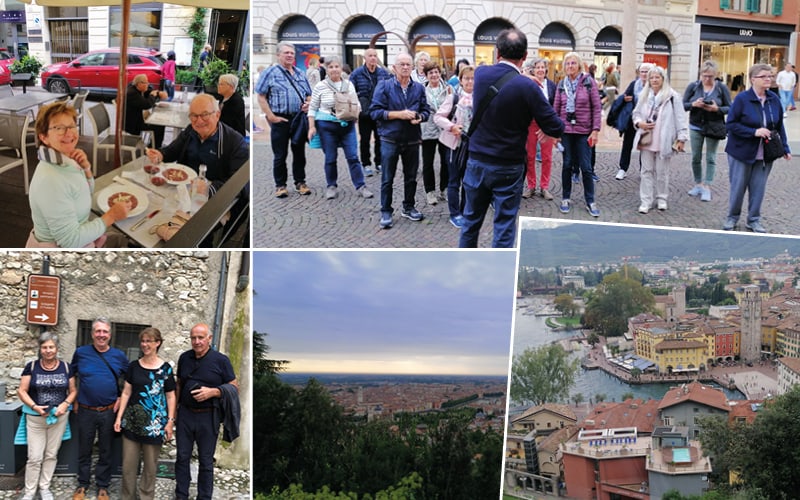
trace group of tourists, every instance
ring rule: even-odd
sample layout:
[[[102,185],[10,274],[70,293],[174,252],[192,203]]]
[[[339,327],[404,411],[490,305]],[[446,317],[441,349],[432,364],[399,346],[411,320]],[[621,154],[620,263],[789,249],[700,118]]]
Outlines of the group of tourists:
[[[78,485],[72,500],[84,500],[91,485],[92,452],[96,440],[98,456],[94,469],[97,499],[108,499],[112,472],[112,443],[115,433],[122,433],[122,484],[120,497],[124,500],[155,499],[156,469],[162,444],[176,437],[177,449],[175,499],[188,499],[190,478],[189,465],[194,445],[197,445],[199,466],[196,499],[213,499],[213,460],[220,424],[224,423],[226,441],[231,441],[239,435],[239,415],[238,384],[230,360],[224,355],[211,349],[212,333],[207,324],[199,323],[190,330],[191,349],[180,355],[175,372],[171,364],[157,355],[164,339],[157,328],[147,327],[139,333],[141,357],[130,363],[124,352],[111,346],[111,324],[106,318],[97,318],[92,325],[92,343],[77,348],[70,364],[59,359],[59,337],[46,331],[39,336],[39,357],[24,366],[18,391],[24,414],[18,433],[24,435],[28,449],[23,500],[33,500],[38,492],[41,500],[53,500],[50,486],[62,440],[70,435],[78,440]],[[74,412],[77,431],[69,430],[69,412]],[[136,485],[140,463],[143,471]]]
[[[293,152],[293,178],[298,194],[311,194],[305,178],[305,141],[318,139],[325,156],[326,199],[337,198],[337,149],[343,148],[356,194],[372,197],[363,178],[381,172],[380,227],[388,229],[394,224],[392,198],[398,163],[402,161],[403,187],[401,216],[416,222],[425,218],[416,207],[417,177],[421,155],[425,200],[430,205],[447,200],[451,224],[461,230],[459,247],[477,246],[478,234],[490,204],[494,209],[494,247],[513,247],[521,197],[554,200],[550,182],[554,146],[563,152],[559,209],[566,215],[573,209],[572,190],[576,183],[582,184],[585,208],[592,217],[600,217],[600,208],[595,196],[595,149],[606,109],[608,125],[618,129],[623,137],[616,180],[627,178],[633,150],[638,151],[640,177],[638,213],[647,214],[651,209],[668,210],[670,160],[691,143],[694,184],[687,194],[710,202],[719,141],[726,138],[731,189],[728,212],[722,229],[736,229],[746,191],[749,197],[746,228],[755,232],[766,232],[759,215],[767,178],[775,158],[791,159],[783,124],[785,105],[768,89],[772,80],[771,66],[757,63],[750,68],[751,88],[732,99],[729,90],[718,78],[718,66],[712,61],[704,61],[698,78],[681,95],[671,87],[666,70],[650,63],[640,64],[637,77],[618,95],[619,75],[614,64],[603,69],[600,85],[579,54],[571,52],[563,56],[563,78],[557,83],[548,79],[548,60],[527,61],[527,38],[519,29],[502,30],[496,41],[498,64],[474,67],[460,60],[456,74],[445,83],[443,69],[424,52],[397,54],[389,71],[380,66],[375,49],[365,50],[364,65],[353,71],[348,84],[341,76],[341,59],[327,58],[327,77],[312,88],[296,65],[294,47],[282,42],[278,48],[278,64],[263,72],[255,89],[271,130],[276,197],[287,197],[289,147]],[[347,105],[359,109],[344,119],[343,110]],[[705,176],[702,159],[705,145]]]

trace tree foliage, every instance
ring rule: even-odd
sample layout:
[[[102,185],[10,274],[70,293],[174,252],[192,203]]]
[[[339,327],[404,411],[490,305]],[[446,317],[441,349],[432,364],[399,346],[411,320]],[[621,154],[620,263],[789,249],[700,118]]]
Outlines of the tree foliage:
[[[579,366],[579,360],[575,359],[570,360],[569,355],[559,344],[552,344],[533,348],[529,347],[514,357],[511,372],[511,386],[510,395],[513,400],[523,404],[529,403],[535,405],[566,400],[569,394],[569,389],[574,383]]]
[[[568,294],[561,294],[556,296],[554,300],[554,305],[555,309],[562,313],[562,315],[569,317],[576,316],[579,310],[579,306],[575,303],[572,296]]]
[[[261,333],[253,331],[252,339],[253,343],[253,368],[254,376],[269,375],[274,375],[286,369],[289,361],[285,360],[272,360],[267,358],[270,348],[266,343],[266,333]]]
[[[642,275],[638,270],[629,267],[627,280],[622,272],[617,272],[606,276],[596,290],[586,307],[584,321],[587,326],[596,330],[603,336],[620,336],[626,331],[629,318],[644,312],[652,311],[655,303],[652,293],[642,285]]]
[[[332,399],[326,388],[312,378],[301,390],[288,386],[273,374],[258,377],[254,385],[253,474],[254,491],[269,499],[338,499],[383,500],[453,498],[496,498],[499,490],[502,458],[502,434],[470,429],[475,412],[471,407],[421,414],[395,414],[395,418],[365,422],[347,415]]]

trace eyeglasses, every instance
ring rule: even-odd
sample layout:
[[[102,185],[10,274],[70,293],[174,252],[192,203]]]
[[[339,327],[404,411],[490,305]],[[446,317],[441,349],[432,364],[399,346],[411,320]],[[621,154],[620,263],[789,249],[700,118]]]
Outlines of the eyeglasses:
[[[216,113],[214,112],[205,112],[203,113],[197,114],[193,113],[189,113],[188,117],[189,116],[190,120],[195,120],[199,118],[200,119],[205,120],[210,119],[208,118]]]
[[[66,131],[70,131],[74,132],[78,129],[77,125],[63,126],[65,125],[56,125],[56,126],[49,127],[48,131],[49,130],[55,131],[56,135],[61,136],[65,135]]]
[[[758,75],[753,77],[753,78],[764,79],[771,79],[774,77],[771,75]]]
[[[707,78],[705,79],[713,78],[716,76],[714,75],[704,75],[706,74],[700,76],[703,78]]]
[[[158,343],[158,341],[157,340],[149,339],[143,339],[139,341],[141,342],[139,343],[146,344],[151,344]]]

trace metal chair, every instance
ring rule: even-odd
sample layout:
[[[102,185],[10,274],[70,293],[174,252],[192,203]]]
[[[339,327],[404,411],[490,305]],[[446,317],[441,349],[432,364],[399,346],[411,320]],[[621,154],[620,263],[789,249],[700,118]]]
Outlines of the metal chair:
[[[18,166],[23,166],[24,184],[25,193],[28,194],[29,188],[29,173],[26,146],[26,134],[29,115],[25,114],[20,115],[12,114],[0,113],[0,135],[1,143],[6,149],[0,151],[0,174]]]
[[[87,109],[88,115],[92,125],[93,132],[92,136],[93,142],[93,162],[92,164],[93,172],[96,176],[97,170],[97,154],[99,149],[104,149],[106,152],[106,161],[109,161],[109,151],[113,151],[115,147],[115,138],[109,116],[104,104],[99,103]],[[139,137],[125,134],[122,134],[120,155],[127,150],[131,155],[131,160],[141,155],[143,149],[139,143]]]
[[[74,97],[71,102],[71,106],[77,111],[77,116],[76,120],[78,127],[79,135],[82,129],[81,126],[83,114],[83,106],[89,93],[88,89],[77,93]]]

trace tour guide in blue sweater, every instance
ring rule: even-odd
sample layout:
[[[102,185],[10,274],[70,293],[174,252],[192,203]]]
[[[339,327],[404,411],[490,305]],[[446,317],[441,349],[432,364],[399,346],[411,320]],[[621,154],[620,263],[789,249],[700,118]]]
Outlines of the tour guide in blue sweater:
[[[479,231],[491,202],[495,208],[493,247],[506,248],[514,246],[516,219],[521,199],[526,168],[526,144],[529,125],[534,118],[541,129],[540,141],[545,136],[557,138],[564,132],[564,125],[532,79],[519,75],[507,81],[500,91],[488,106],[469,141],[469,158],[463,182],[466,198],[464,212],[464,220],[459,243],[459,247],[477,247]],[[527,37],[516,28],[500,31],[496,43],[498,63],[491,66],[481,66],[476,69],[473,96],[473,107],[476,113],[481,101],[496,82],[510,71],[518,73],[527,55]]]

